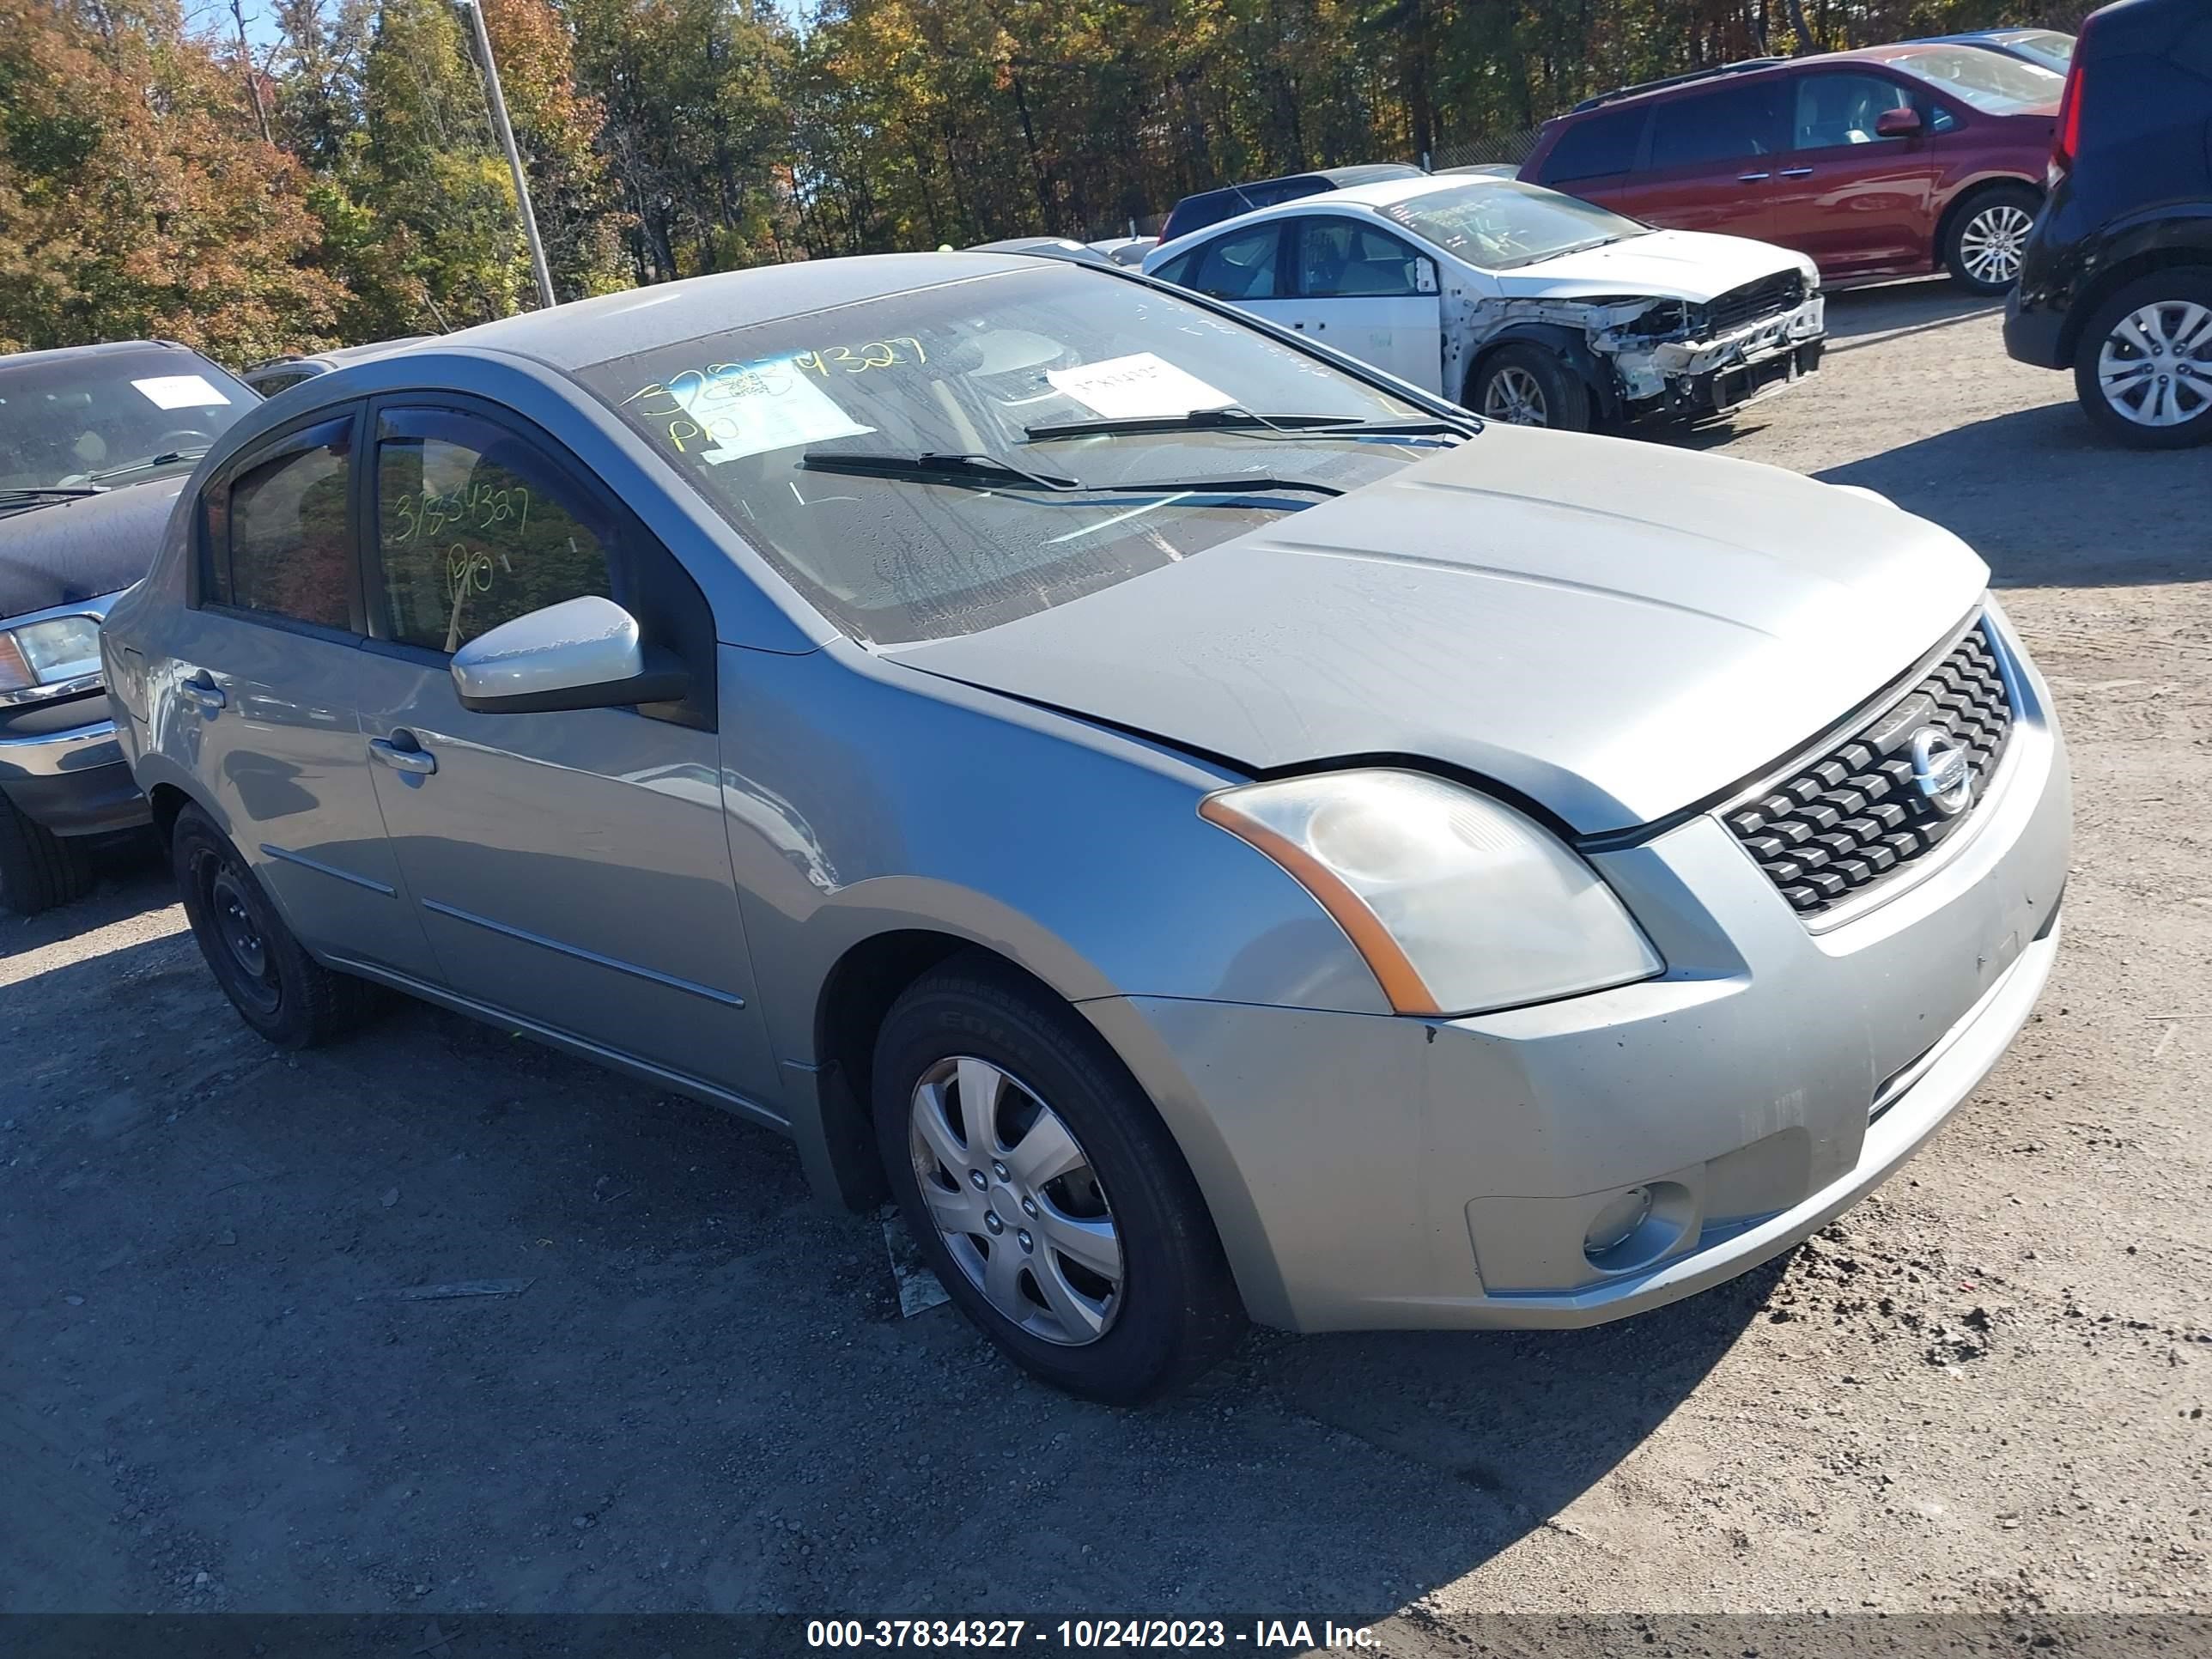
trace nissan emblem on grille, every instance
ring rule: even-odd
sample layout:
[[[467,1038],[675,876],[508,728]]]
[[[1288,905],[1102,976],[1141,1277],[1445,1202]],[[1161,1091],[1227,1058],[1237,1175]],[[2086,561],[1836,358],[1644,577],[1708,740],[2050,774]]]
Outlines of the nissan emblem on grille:
[[[1952,743],[1948,732],[1935,726],[1923,726],[1913,735],[1911,750],[1914,783],[1935,808],[1947,817],[1955,817],[1971,803],[1974,781],[1967,753]]]
[[[1904,869],[1967,822],[2002,758],[2014,714],[1998,653],[1985,623],[1978,622],[1931,670],[1893,697],[1848,738],[1722,812],[1723,821],[1794,909],[1808,918],[1828,910]]]

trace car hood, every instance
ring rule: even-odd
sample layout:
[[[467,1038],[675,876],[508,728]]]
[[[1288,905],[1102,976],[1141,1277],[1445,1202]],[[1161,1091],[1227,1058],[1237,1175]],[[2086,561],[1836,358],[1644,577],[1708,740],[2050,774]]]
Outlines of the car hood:
[[[184,487],[186,477],[181,474],[104,491],[97,495],[57,500],[46,505],[0,513],[0,619],[115,592],[145,576],[159,545],[173,502]]]
[[[1808,288],[1818,284],[1817,267],[1804,256],[1776,246],[1735,236],[1660,229],[1603,246],[1575,252],[1498,272],[1495,276],[1504,296],[1577,299],[1626,295],[1646,295],[1703,303],[1747,283],[1794,268],[1807,276]]]
[[[1912,666],[1973,610],[1987,584],[1988,567],[1950,532],[1875,498],[1752,463],[1628,441],[1492,426],[1453,452],[1091,596],[979,633],[890,650],[908,665],[1132,730],[1261,773],[1360,757],[1425,758],[1525,794],[1585,835],[1639,825],[1714,796],[1788,756]]]

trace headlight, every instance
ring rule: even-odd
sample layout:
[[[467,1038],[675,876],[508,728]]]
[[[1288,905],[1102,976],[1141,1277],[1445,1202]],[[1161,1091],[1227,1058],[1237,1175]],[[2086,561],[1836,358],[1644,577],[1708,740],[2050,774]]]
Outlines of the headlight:
[[[75,615],[0,631],[0,694],[21,691],[38,686],[59,684],[100,672],[98,617]]]
[[[1200,814],[1252,844],[1308,890],[1359,950],[1397,1012],[1427,1016],[1480,1012],[1605,988],[1656,975],[1665,966],[1607,885],[1582,860],[1529,817],[1499,802],[1423,774],[1382,769],[1336,772],[1234,787],[1205,798]]]

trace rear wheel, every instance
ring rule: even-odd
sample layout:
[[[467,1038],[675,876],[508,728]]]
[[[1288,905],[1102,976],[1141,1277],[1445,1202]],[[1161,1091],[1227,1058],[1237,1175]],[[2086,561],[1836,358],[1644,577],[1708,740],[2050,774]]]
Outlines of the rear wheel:
[[[0,795],[0,908],[27,916],[71,902],[89,890],[93,872],[86,852],[78,842],[57,836],[19,811],[4,795]]]
[[[2077,396],[2094,422],[2124,443],[2140,448],[2181,448],[2212,440],[2212,270],[2179,269],[2154,273],[2124,287],[2097,311],[2082,333],[2074,362]]]
[[[1571,431],[1587,431],[1592,423],[1589,388],[1557,356],[1540,345],[1516,343],[1501,348],[1480,363],[1471,380],[1467,404],[1486,418],[1506,423]]]
[[[326,1042],[356,1027],[374,1006],[375,988],[362,980],[332,971],[313,960],[288,929],[252,872],[215,823],[196,805],[180,811],[172,835],[172,857],[186,915],[201,950],[222,990],[246,1022],[267,1040],[283,1048],[301,1049]]]
[[[1149,1102],[1080,1015],[993,960],[958,957],[915,983],[893,1005],[878,1036],[872,1090],[879,1152],[908,1224],[951,1299],[1001,1350],[1033,1374],[1073,1394],[1113,1404],[1139,1404],[1192,1380],[1228,1353],[1243,1328],[1243,1311],[1202,1196]]]
[[[1954,280],[1977,294],[1993,295],[2004,292],[2018,280],[2026,243],[2041,201],[2036,191],[2024,185],[1999,185],[1976,194],[1954,216],[1944,236],[1943,261]]]

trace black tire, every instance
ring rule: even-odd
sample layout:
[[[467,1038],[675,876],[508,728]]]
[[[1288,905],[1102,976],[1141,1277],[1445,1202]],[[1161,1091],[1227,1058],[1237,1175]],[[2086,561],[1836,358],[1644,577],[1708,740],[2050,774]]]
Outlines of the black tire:
[[[32,915],[73,901],[86,893],[92,883],[92,869],[86,851],[76,840],[54,836],[49,830],[23,815],[4,795],[0,795],[0,908],[21,915]]]
[[[2212,441],[2212,337],[2193,342],[2194,351],[2166,359],[2177,399],[2200,393],[2203,400],[2173,424],[2153,425],[2142,417],[2141,410],[2158,387],[2160,369],[2154,362],[2142,400],[2122,395],[2122,401],[2138,411],[2134,418],[2106,393],[2100,368],[2106,343],[2113,343],[2118,362],[2140,357],[2140,349],[2130,340],[2115,337],[2124,321],[2148,307],[2194,306],[2212,312],[2212,269],[2182,267],[2153,273],[2122,288],[2092,315],[2079,340],[2074,366],[2077,398],[2091,419],[2106,434],[2135,448],[2177,450]],[[2180,319],[2179,311],[2165,313],[2170,325]]]
[[[963,953],[915,982],[892,1006],[878,1036],[872,1083],[874,1117],[884,1166],[910,1231],[952,1300],[1008,1357],[1038,1377],[1072,1394],[1111,1405],[1139,1405],[1185,1385],[1224,1358],[1241,1337],[1246,1320],[1216,1231],[1195,1182],[1152,1105],[1098,1035],[1068,1006],[981,953]],[[998,1309],[963,1265],[924,1203],[913,1141],[916,1088],[933,1069],[957,1057],[977,1058],[1002,1071],[1011,1084],[1000,1105],[1009,1133],[1026,1136],[1021,1120],[1043,1101],[1078,1144],[1096,1205],[1085,1211],[1109,1219],[1118,1237],[1122,1274],[1103,1333],[1076,1346],[1037,1335]],[[989,1157],[976,1165],[990,1187],[977,1203],[1000,1206],[1018,1189]],[[996,1240],[970,1237],[963,1254],[1012,1248],[1016,1234],[1006,1231]],[[1019,1281],[1041,1315],[1052,1318],[1035,1274]],[[1025,1273],[1037,1258],[1012,1257]]]
[[[1976,191],[1954,211],[1945,227],[1941,256],[1954,281],[1972,292],[1987,296],[2004,293],[2016,283],[2027,232],[2040,207],[2042,198],[2035,189],[2024,185],[1997,185]]]
[[[1508,343],[1483,359],[1470,379],[1466,405],[1488,419],[1561,431],[1587,432],[1592,426],[1591,396],[1586,382],[1553,352],[1534,343]]]
[[[357,1026],[375,1006],[375,987],[317,963],[300,945],[237,851],[201,808],[187,805],[176,819],[171,839],[172,861],[191,930],[221,988],[246,1023],[270,1043],[285,1049],[305,1049],[331,1041]]]

